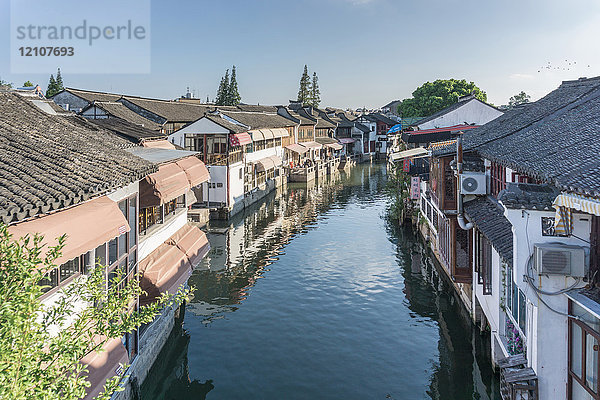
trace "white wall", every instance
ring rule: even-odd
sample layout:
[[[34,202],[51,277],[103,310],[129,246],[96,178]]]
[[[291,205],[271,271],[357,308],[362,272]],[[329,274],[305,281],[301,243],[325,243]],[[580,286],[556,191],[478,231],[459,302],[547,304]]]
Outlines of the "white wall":
[[[210,176],[210,185],[215,184],[215,188],[209,188],[209,184],[202,185],[203,189],[203,200],[205,201],[225,203],[227,202],[227,166],[212,166],[208,165],[207,168],[209,172]],[[216,187],[219,183],[223,185],[220,187]]]
[[[565,397],[567,377],[567,318],[552,311],[539,301],[533,289],[523,281],[523,277],[526,273],[527,263],[536,243],[558,242],[571,245],[588,246],[585,242],[572,236],[567,238],[542,236],[541,227],[541,217],[554,217],[554,211],[514,210],[510,209],[504,213],[513,226],[514,258],[514,280],[526,296],[528,304],[527,309],[527,357],[532,367],[538,375],[540,390],[540,399],[560,399]],[[572,278],[561,276],[535,276],[538,286],[547,291],[555,291],[569,287],[576,281]],[[589,242],[591,223],[591,216],[586,214],[573,214],[573,234]],[[556,310],[565,314],[568,310],[568,298],[564,295],[550,296],[544,295],[543,300]]]
[[[463,124],[471,124],[482,125],[498,117],[504,113],[484,103],[474,99],[470,100],[464,101],[464,105],[454,110],[433,120],[417,125],[420,130],[439,128]]]
[[[244,197],[244,163],[240,162],[229,166],[229,173],[230,177],[229,188],[229,206],[233,207],[234,204],[238,202],[243,201]]]
[[[185,149],[185,141],[184,143],[185,134],[228,134],[230,131],[213,122],[205,118],[202,118],[194,122],[169,135],[168,140],[172,143],[177,145]]]

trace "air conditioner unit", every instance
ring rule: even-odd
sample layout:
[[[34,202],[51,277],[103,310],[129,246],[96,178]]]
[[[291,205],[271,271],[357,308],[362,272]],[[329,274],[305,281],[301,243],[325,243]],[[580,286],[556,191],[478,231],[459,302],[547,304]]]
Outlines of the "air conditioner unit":
[[[467,195],[469,194],[474,195],[487,194],[487,190],[486,177],[485,173],[467,172],[460,175],[460,194]]]
[[[539,275],[558,275],[576,277],[585,277],[588,270],[588,260],[586,256],[586,248],[579,246],[568,245],[559,243],[534,244],[534,267]]]

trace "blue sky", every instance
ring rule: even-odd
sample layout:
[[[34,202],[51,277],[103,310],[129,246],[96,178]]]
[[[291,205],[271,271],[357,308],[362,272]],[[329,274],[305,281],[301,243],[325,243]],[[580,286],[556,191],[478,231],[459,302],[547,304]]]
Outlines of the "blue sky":
[[[266,0],[172,1],[152,1],[151,32],[151,74],[78,74],[62,71],[67,86],[162,98],[174,98],[183,94],[188,86],[202,98],[214,97],[220,77],[233,64],[237,65],[239,87],[244,103],[282,104],[295,97],[304,63],[319,76],[323,105],[343,107],[378,107],[393,99],[410,97],[412,91],[423,82],[437,79],[455,78],[471,80],[488,93],[488,100],[497,105],[506,103],[510,96],[524,90],[536,99],[557,87],[562,80],[600,75],[600,53],[597,39],[600,35],[600,2],[595,0],[508,0],[498,1],[464,0],[324,0],[272,1]],[[0,77],[18,85],[29,79],[45,88],[49,74],[11,74],[9,58],[9,0],[0,1]]]

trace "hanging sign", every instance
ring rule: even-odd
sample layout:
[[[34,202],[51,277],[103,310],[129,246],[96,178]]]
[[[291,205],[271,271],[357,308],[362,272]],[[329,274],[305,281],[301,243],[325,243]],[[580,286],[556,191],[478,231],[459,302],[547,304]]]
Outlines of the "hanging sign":
[[[418,200],[420,197],[420,178],[418,177],[412,177],[411,180],[411,199],[414,200]]]

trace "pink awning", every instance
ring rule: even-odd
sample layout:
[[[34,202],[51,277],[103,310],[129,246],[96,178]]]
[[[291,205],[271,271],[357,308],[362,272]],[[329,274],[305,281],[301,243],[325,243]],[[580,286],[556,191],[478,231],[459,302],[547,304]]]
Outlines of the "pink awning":
[[[303,154],[307,152],[308,150],[306,147],[302,146],[299,144],[291,144],[286,146],[285,147],[285,148],[291,151],[299,154]]]
[[[321,149],[322,147],[323,146],[319,143],[315,141],[308,141],[310,142],[305,142],[299,143],[303,146],[310,149]]]
[[[185,253],[193,267],[198,266],[210,249],[210,246],[206,234],[197,227],[190,224],[187,224],[182,228],[173,236],[169,239],[168,244],[178,247],[181,251]]]
[[[341,144],[350,144],[355,142],[356,140],[352,138],[341,138],[339,139],[338,139]]]
[[[181,285],[187,281],[191,275],[193,267],[197,266],[210,250],[210,246],[205,233],[193,225],[186,224],[150,254],[138,263],[141,276],[140,285],[147,295],[140,297],[140,304],[150,304],[164,292],[175,293]]]
[[[195,156],[191,156],[183,159],[176,162],[177,165],[183,169],[190,185],[190,187],[195,187],[199,185],[204,182],[207,182],[210,178],[209,173],[204,163]]]
[[[84,399],[92,399],[98,395],[103,389],[106,380],[122,373],[120,364],[127,364],[129,360],[127,352],[120,338],[107,340],[103,347],[104,351],[100,352],[93,351],[84,357],[81,362],[88,367],[88,374],[87,378],[91,385],[87,390],[87,393]],[[94,342],[98,344],[105,340],[101,337],[95,337]]]
[[[190,188],[190,183],[185,171],[176,163],[169,163],[159,167],[159,171],[155,173],[148,175],[144,180],[140,181],[140,203],[141,207],[159,206],[172,200],[186,193]]]
[[[45,256],[49,248],[59,244],[56,239],[64,234],[68,235],[62,251],[62,255],[54,262],[58,265],[62,264],[91,250],[130,230],[129,224],[116,203],[105,196],[89,201],[74,207],[18,224],[9,226],[8,230],[15,240],[29,234],[32,238],[35,233],[43,234],[45,246],[42,251],[41,257]]]
[[[142,142],[142,146],[145,147],[149,148],[170,149],[176,149],[174,145],[167,140],[147,140]]]
[[[244,132],[243,133],[231,134],[229,135],[231,147],[232,145],[233,147],[246,145],[252,143],[252,139],[248,133]]]

